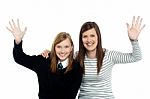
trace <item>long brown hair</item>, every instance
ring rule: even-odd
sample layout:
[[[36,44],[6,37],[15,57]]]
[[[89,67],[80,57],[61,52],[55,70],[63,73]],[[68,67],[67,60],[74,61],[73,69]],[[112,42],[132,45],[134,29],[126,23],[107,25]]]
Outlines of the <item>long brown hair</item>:
[[[66,70],[65,73],[71,70],[72,68],[73,59],[74,49],[74,45],[70,35],[69,34],[69,33],[64,32],[60,32],[56,37],[54,40],[54,42],[53,42],[50,54],[51,63],[50,68],[53,73],[56,73],[57,71],[57,64],[59,59],[58,58],[56,54],[55,47],[57,44],[63,41],[68,38],[70,41],[72,47],[73,47],[71,52],[68,58],[69,60],[69,62]]]
[[[103,48],[102,47],[101,34],[100,30],[98,26],[95,22],[85,22],[81,27],[79,37],[79,50],[78,54],[76,58],[76,60],[80,62],[80,64],[84,69],[84,71],[85,73],[84,60],[86,52],[86,49],[83,44],[82,40],[82,36],[84,32],[89,30],[93,28],[94,28],[98,37],[98,42],[96,50],[97,65],[97,75],[99,73],[102,66],[103,59],[104,55]]]

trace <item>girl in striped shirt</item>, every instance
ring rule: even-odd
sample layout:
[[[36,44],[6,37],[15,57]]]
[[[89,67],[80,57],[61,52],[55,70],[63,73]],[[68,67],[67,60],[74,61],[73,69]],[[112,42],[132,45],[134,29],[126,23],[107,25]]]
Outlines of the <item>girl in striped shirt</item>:
[[[123,53],[116,51],[111,51],[107,49],[102,48],[101,39],[101,35],[100,30],[98,26],[95,22],[87,22],[82,25],[79,36],[79,51],[78,51],[76,59],[80,62],[80,64],[83,68],[84,72],[81,85],[80,88],[80,92],[78,96],[79,99],[114,99],[114,96],[112,92],[111,83],[111,76],[112,68],[115,64],[124,63],[129,63],[136,62],[140,60],[141,60],[141,53],[140,48],[138,42],[138,37],[141,31],[145,26],[146,25],[141,25],[142,21],[142,17],[141,19],[139,15],[136,20],[134,15],[133,18],[131,27],[127,22],[127,27],[128,35],[132,45],[132,49],[133,49],[132,53]]]

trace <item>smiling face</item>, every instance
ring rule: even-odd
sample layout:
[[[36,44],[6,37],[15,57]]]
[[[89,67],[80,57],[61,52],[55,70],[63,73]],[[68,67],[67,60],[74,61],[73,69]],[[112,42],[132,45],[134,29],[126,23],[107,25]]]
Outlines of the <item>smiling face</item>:
[[[98,43],[98,39],[97,34],[94,28],[90,29],[86,31],[82,34],[82,40],[83,44],[86,49],[87,52],[96,52],[96,48]]]
[[[70,54],[73,49],[73,45],[72,47],[70,40],[68,38],[59,43],[55,46],[55,50],[57,57],[61,60],[59,61],[63,61],[68,58]]]

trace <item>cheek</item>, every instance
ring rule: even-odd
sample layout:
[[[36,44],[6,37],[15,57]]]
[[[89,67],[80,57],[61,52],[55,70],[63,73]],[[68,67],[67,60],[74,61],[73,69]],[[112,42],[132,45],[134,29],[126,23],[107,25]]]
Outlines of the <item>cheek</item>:
[[[70,53],[71,53],[72,49],[71,48],[66,51]]]
[[[68,54],[70,54],[72,52],[72,48],[68,48],[64,51]]]
[[[60,49],[55,48],[55,50],[56,54],[60,52]]]
[[[95,38],[95,41],[98,45],[98,38]]]
[[[96,37],[92,38],[93,41],[98,42],[98,38]]]
[[[82,42],[85,43],[86,41],[86,39],[82,39]]]

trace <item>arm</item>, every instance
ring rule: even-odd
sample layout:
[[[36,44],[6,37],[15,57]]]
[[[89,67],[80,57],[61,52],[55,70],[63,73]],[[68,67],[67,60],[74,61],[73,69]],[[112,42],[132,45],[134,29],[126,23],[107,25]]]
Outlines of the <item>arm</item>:
[[[14,59],[17,63],[26,67],[35,71],[35,66],[36,66],[38,61],[36,60],[39,60],[39,57],[35,56],[31,56],[27,55],[23,52],[22,45],[22,40],[25,33],[27,29],[25,26],[25,29],[23,31],[20,29],[19,20],[17,20],[17,26],[14,21],[13,19],[12,22],[9,22],[10,28],[7,27],[7,28],[13,35],[15,40],[14,41],[13,55]]]
[[[42,57],[43,56],[38,56],[34,55],[30,56],[31,55],[26,55],[23,51],[22,46],[22,42],[24,41],[22,41],[18,44],[16,44],[15,40],[14,42],[13,55],[15,62],[23,66],[32,70],[36,72],[36,71],[40,70],[39,63],[40,65],[41,59],[43,62],[44,60],[42,60]]]
[[[136,62],[142,59],[141,51],[139,46],[138,41],[131,41],[132,47],[132,51],[133,49],[132,53],[124,53],[117,51],[111,51],[109,52],[109,56],[110,56],[112,61],[113,61],[114,64],[125,63],[129,63]]]
[[[145,27],[145,23],[143,26],[141,26],[142,22],[143,19],[138,16],[136,20],[135,21],[135,16],[133,16],[132,25],[130,26],[127,22],[127,27],[128,35],[132,45],[133,51],[132,53],[123,53],[115,51],[112,51],[110,54],[110,56],[113,58],[111,58],[115,64],[118,63],[126,63],[135,62],[141,60],[141,52],[138,42],[138,37],[141,32],[141,30]]]

